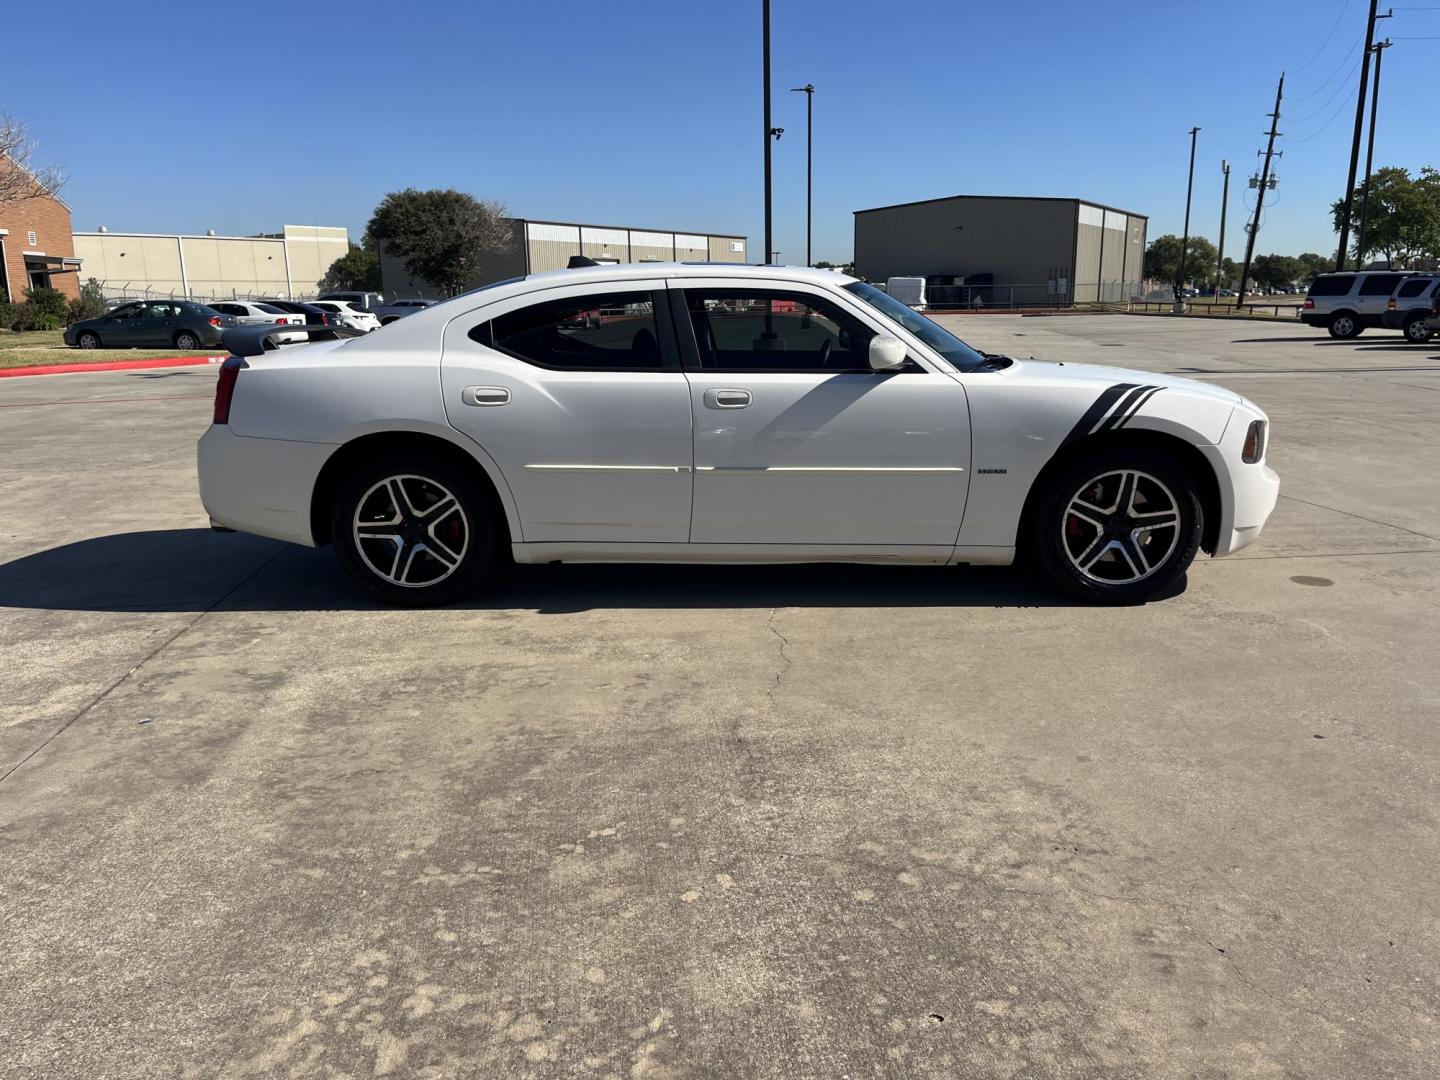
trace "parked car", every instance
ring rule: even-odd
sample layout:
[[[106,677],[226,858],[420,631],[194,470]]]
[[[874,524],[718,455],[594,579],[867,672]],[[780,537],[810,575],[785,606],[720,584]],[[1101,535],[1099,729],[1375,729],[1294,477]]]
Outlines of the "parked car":
[[[1440,274],[1416,274],[1400,282],[1386,304],[1386,309],[1382,314],[1382,325],[1389,329],[1399,329],[1409,341],[1417,344],[1427,342],[1435,331],[1426,323],[1440,295]]]
[[[143,347],[189,350],[219,347],[223,330],[237,325],[234,317],[223,314],[206,305],[188,301],[165,300],[161,301],[139,301],[124,305],[101,317],[76,322],[65,330],[63,338],[66,344],[84,349]]]
[[[282,323],[288,325],[292,317],[275,306],[253,301],[233,300],[229,301],[211,301],[208,306],[221,313],[234,317],[238,325],[253,325]],[[293,317],[297,324],[303,324],[304,320],[298,316]]]
[[[332,320],[332,314],[310,304],[295,301],[272,298],[262,298],[259,302],[288,313],[304,315],[305,325],[330,325]]]
[[[358,308],[352,302],[336,300],[314,300],[314,306],[328,313],[342,325],[368,332],[379,329],[381,323],[377,316],[369,311]]]
[[[267,327],[229,330],[211,425],[197,447],[201,497],[215,525],[312,546],[334,542],[340,562],[360,585],[387,602],[412,605],[450,602],[503,574],[506,564],[578,561],[1009,563],[1023,550],[1055,584],[1094,602],[1137,602],[1175,586],[1199,549],[1224,557],[1253,542],[1276,504],[1279,480],[1266,464],[1267,415],[1251,402],[1216,385],[1146,372],[1021,360],[982,353],[875,287],[829,271],[773,266],[634,264],[539,273],[475,290],[400,321],[382,333],[266,350]],[[575,327],[576,311],[624,311],[596,327]]]
[[[386,325],[398,319],[414,313],[437,302],[436,300],[413,298],[414,299],[397,299],[381,306],[373,312],[380,320],[381,325]]]
[[[1324,326],[1334,338],[1352,338],[1358,336],[1364,329],[1381,326],[1387,300],[1407,274],[1397,272],[1384,271],[1380,272],[1345,272],[1321,274],[1312,281],[1300,312],[1300,319],[1309,326]]]

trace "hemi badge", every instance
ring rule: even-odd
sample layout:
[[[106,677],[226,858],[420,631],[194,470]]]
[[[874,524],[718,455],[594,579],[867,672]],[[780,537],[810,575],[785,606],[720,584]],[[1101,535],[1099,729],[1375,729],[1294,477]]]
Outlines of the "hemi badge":
[[[1003,468],[980,468],[975,471],[980,475],[1003,475],[1007,473],[1007,470]]]

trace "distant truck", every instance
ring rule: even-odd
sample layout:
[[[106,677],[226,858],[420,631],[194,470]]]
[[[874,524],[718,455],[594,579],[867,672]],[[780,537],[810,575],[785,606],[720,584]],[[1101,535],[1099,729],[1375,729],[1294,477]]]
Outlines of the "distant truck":
[[[896,276],[888,278],[885,291],[893,298],[916,310],[923,310],[926,306],[926,278],[919,276]]]

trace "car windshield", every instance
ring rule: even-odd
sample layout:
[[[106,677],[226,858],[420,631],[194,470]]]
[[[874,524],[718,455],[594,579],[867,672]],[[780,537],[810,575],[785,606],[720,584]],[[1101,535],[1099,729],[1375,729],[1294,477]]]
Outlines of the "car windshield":
[[[985,357],[941,326],[874,286],[864,282],[851,282],[845,289],[905,328],[960,371],[974,371],[985,364]]]

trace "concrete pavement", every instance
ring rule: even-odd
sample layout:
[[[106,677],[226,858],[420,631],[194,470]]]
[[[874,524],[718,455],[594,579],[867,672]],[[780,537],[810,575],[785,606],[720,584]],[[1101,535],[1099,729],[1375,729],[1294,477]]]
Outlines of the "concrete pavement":
[[[198,369],[12,380],[0,388],[0,497],[0,883],[0,1071],[13,1076],[858,1077],[865,1076],[1424,1077],[1440,1057],[1440,900],[1437,896],[1440,680],[1433,665],[1440,583],[1440,351],[1369,333],[1350,344],[1286,325],[1137,318],[971,316],[951,322],[986,350],[1194,374],[1227,383],[1270,411],[1284,495],[1267,534],[1241,557],[1196,563],[1183,594],[1139,609],[1075,607],[1014,571],[861,567],[744,568],[538,567],[469,606],[430,613],[378,609],[349,586],[329,553],[208,532],[195,492],[192,443],[206,424],[213,372]]]

